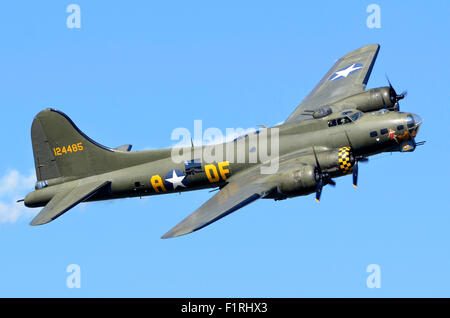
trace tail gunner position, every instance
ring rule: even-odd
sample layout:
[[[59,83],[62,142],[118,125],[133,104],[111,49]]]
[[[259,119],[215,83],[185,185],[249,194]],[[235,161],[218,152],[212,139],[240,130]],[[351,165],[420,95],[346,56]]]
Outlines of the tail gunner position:
[[[88,138],[63,112],[48,108],[37,114],[32,124],[31,134],[37,180],[35,191],[30,192],[23,201],[27,207],[44,207],[30,225],[40,225],[50,222],[81,202],[181,192],[209,188],[220,188],[218,192],[198,209],[164,235],[163,238],[180,236],[200,229],[260,198],[279,200],[314,193],[318,202],[325,184],[335,185],[334,178],[349,174],[353,174],[353,184],[356,188],[358,177],[358,163],[368,161],[369,156],[384,152],[412,152],[420,144],[415,141],[422,120],[418,115],[400,111],[398,102],[405,97],[405,93],[397,94],[392,85],[365,90],[371,72],[380,47],[375,44],[360,48],[339,59],[311,92],[294,111],[283,124],[265,130],[270,137],[273,128],[277,128],[279,148],[278,167],[276,172],[263,175],[261,168],[265,163],[259,156],[254,163],[240,163],[236,160],[227,160],[207,162],[201,154],[210,146],[191,147],[190,160],[177,163],[171,159],[172,149],[131,152],[131,144],[109,149]],[[251,153],[250,140],[261,138],[260,130],[223,145],[224,152],[244,144],[246,151]]]

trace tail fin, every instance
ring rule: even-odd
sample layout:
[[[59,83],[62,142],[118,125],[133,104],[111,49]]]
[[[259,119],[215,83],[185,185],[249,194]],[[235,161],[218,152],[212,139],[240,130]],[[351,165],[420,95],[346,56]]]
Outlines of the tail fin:
[[[37,114],[32,123],[31,134],[37,180],[42,181],[60,177],[83,177],[108,171],[108,170],[117,169],[121,158],[115,150],[101,145],[91,139],[78,129],[68,116],[61,112],[53,109],[46,109]]]

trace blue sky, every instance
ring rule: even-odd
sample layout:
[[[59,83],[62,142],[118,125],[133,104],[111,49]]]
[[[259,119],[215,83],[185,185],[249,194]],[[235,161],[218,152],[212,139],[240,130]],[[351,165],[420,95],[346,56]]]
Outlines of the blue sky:
[[[447,161],[450,155],[448,137],[449,103],[448,74],[450,67],[449,23],[450,7],[449,1],[405,2],[396,1],[310,2],[226,1],[164,2],[57,1],[5,1],[0,6],[0,96],[2,111],[2,162],[0,172],[0,297],[411,297],[449,297],[450,244]],[[320,205],[310,196],[277,202],[261,200],[194,234],[170,240],[161,240],[160,236],[209,198],[208,191],[83,204],[51,223],[40,227],[30,227],[28,223],[36,211],[19,207],[12,202],[33,189],[34,171],[30,134],[31,123],[36,113],[48,106],[63,110],[89,137],[112,148],[129,142],[138,150],[171,146],[170,134],[175,127],[193,128],[194,119],[202,119],[203,127],[246,128],[260,124],[273,125],[285,119],[339,57],[354,49],[370,43],[379,43],[381,47],[368,87],[385,86],[387,73],[397,91],[408,90],[409,94],[401,103],[402,110],[420,114],[424,120],[418,139],[428,142],[413,153],[380,155],[360,167],[359,188],[353,190],[350,177],[339,178],[337,188],[326,187]],[[66,7],[73,2],[81,7],[81,29],[68,29]],[[381,7],[381,29],[368,29],[366,7],[373,2]],[[72,263],[81,267],[81,289],[66,288],[67,268]],[[378,264],[381,269],[381,288],[367,288],[368,264]]]

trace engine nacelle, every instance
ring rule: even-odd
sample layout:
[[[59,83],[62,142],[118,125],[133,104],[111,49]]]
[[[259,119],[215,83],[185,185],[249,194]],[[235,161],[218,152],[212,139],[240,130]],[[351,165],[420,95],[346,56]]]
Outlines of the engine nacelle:
[[[316,186],[319,179],[319,171],[314,165],[302,165],[297,168],[279,175],[278,175],[282,181],[279,183],[275,192],[265,197],[278,200],[312,193],[316,191]],[[322,172],[331,176],[345,175],[351,173],[355,163],[355,159],[349,146],[345,146],[336,150],[320,152],[316,154]]]
[[[337,150],[322,152],[317,154],[318,160],[322,169],[329,173],[334,174],[346,174],[351,173],[355,162],[355,159],[352,153],[351,147],[347,146],[346,147],[342,147]]]
[[[338,104],[345,105],[349,105],[363,112],[369,112],[378,110],[382,109],[386,109],[395,111],[399,111],[399,105],[396,99],[396,93],[391,87],[387,86],[388,87],[383,87],[367,90],[359,94],[348,97],[338,102]]]
[[[287,197],[295,196],[304,194],[308,194],[314,191],[317,181],[316,180],[316,172],[314,167],[309,165],[305,165],[287,173],[283,177],[283,181],[278,185],[277,189],[277,193],[282,196]]]

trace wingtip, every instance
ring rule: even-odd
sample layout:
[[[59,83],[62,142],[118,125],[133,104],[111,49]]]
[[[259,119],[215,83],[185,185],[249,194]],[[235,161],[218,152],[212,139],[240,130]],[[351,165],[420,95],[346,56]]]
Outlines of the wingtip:
[[[162,236],[161,235],[161,239],[167,239],[174,238],[188,234],[192,233],[194,231],[186,231],[178,230],[177,228],[173,228]]]
[[[28,224],[31,226],[35,226],[42,225],[46,223],[49,223],[47,222],[43,222],[38,219],[34,219]]]
[[[361,50],[374,50],[372,49],[378,50],[380,48],[380,44],[376,43],[371,43],[373,44],[369,44],[358,49]]]
[[[174,230],[175,229],[172,229],[170,230],[163,235],[162,234],[161,239],[168,239],[173,238],[177,236]]]
[[[53,219],[46,218],[41,216],[39,214],[34,217],[34,219],[28,224],[32,226],[37,226],[46,224],[52,221]]]
[[[161,235],[161,239],[168,239],[173,238],[173,236],[168,234],[167,232],[166,235],[165,233],[162,237]]]
[[[162,236],[161,235],[161,239],[169,239],[174,238],[185,235],[190,233],[191,232],[187,233],[171,233],[169,232],[167,233]]]
[[[348,58],[354,55],[369,51],[373,51],[378,52],[380,48],[380,45],[376,43],[372,44],[371,44],[363,46],[350,52],[343,57],[344,58]]]

